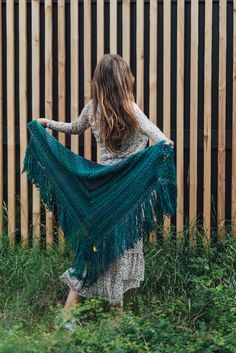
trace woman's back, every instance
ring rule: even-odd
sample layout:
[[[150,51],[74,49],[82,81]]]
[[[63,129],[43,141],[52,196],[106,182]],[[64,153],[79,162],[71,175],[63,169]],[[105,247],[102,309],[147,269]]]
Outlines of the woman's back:
[[[134,135],[130,135],[125,141],[122,148],[119,152],[113,152],[109,151],[105,145],[101,141],[101,136],[93,115],[93,100],[91,99],[84,107],[80,115],[71,123],[63,123],[52,120],[48,120],[47,127],[52,128],[51,129],[69,134],[80,134],[86,129],[90,127],[98,144],[100,148],[100,164],[112,164],[131,154],[139,151],[146,147],[150,137],[154,142],[160,142],[158,141],[163,140],[170,141],[155,124],[150,121],[144,113],[138,106],[135,102],[132,102],[135,114],[138,124],[138,132]],[[100,118],[100,111],[99,106],[96,113],[96,117]]]

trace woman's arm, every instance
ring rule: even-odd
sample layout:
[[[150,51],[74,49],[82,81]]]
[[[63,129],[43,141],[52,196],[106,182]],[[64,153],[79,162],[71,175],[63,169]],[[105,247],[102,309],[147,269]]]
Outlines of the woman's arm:
[[[69,134],[80,134],[86,129],[89,127],[89,112],[91,107],[92,100],[90,100],[84,107],[81,112],[79,116],[72,122],[61,122],[53,120],[47,119],[38,119],[38,121],[42,120],[42,125],[51,129],[57,131],[63,132]]]
[[[141,133],[152,139],[154,142],[158,142],[162,140],[166,140],[169,144],[174,145],[174,142],[167,137],[151,120],[147,118],[147,117],[144,113],[134,101],[133,103],[134,111],[135,111],[137,119],[138,120]]]

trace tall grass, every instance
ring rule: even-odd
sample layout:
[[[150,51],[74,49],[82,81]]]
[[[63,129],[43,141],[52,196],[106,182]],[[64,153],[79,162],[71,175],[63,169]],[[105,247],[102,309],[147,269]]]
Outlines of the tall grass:
[[[236,239],[226,233],[224,238],[207,245],[203,232],[197,230],[197,245],[192,247],[188,240],[188,233],[186,229],[181,243],[176,240],[173,232],[168,240],[159,239],[157,244],[150,244],[146,236],[144,244],[145,264],[145,278],[140,287],[126,292],[124,298],[124,315],[119,321],[106,311],[106,302],[94,299],[87,300],[76,308],[75,315],[79,316],[84,325],[72,334],[60,330],[54,323],[55,314],[62,308],[68,292],[68,287],[57,278],[71,265],[72,254],[68,245],[64,247],[55,246],[48,250],[36,247],[24,248],[19,244],[13,247],[9,247],[7,235],[2,235],[0,253],[0,353],[27,352],[57,352],[168,352],[236,352]]]

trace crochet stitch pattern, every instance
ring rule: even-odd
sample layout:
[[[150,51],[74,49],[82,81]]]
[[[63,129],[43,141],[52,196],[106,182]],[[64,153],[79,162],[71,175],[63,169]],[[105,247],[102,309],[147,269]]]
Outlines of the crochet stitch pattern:
[[[174,161],[174,149],[163,140],[127,157],[113,165],[103,165],[87,159],[73,152],[63,145],[36,120],[26,123],[31,135],[25,154],[22,173],[26,171],[28,178],[40,192],[40,199],[51,212],[55,204],[58,214],[58,222],[73,250],[74,260],[72,275],[83,281],[83,286],[87,287],[93,284],[101,274],[103,274],[118,257],[123,255],[125,250],[132,248],[143,235],[152,231],[157,227],[157,223],[162,221],[164,215],[173,215],[176,211],[177,192],[176,171]]]

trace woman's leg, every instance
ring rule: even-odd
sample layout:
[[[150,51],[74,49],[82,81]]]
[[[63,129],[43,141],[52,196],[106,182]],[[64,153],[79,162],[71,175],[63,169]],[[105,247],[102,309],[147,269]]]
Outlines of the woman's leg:
[[[75,304],[78,303],[83,302],[85,299],[86,298],[80,295],[74,290],[71,287],[70,290],[64,306],[65,320],[69,315],[70,311],[74,308]]]

